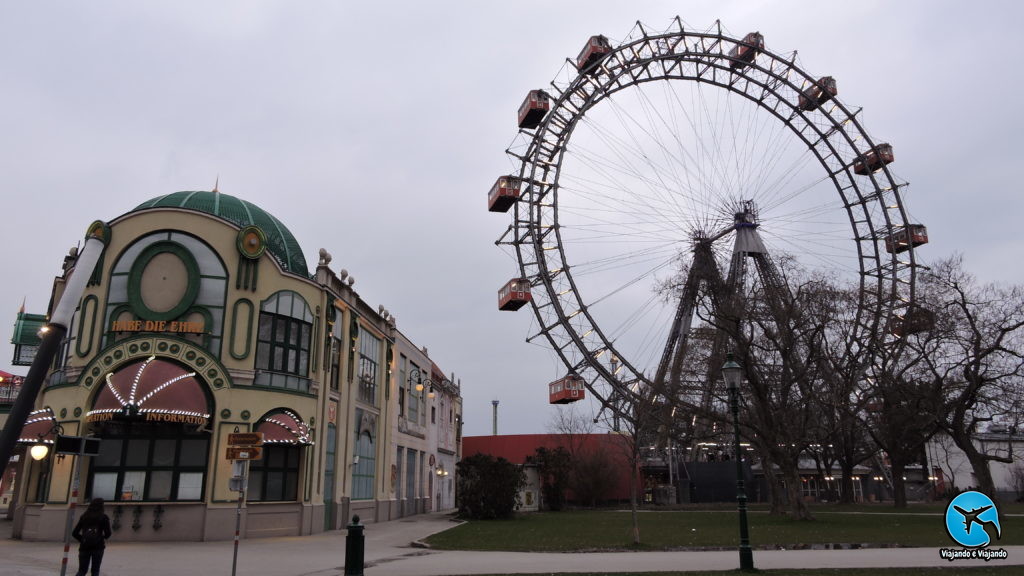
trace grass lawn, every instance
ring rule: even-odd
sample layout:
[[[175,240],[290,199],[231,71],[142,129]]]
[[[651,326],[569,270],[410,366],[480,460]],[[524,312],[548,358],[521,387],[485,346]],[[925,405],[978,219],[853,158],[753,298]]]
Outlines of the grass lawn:
[[[427,542],[436,549],[495,551],[555,551],[711,549],[736,547],[738,538],[738,516],[735,509],[644,511],[639,513],[641,547],[631,546],[631,516],[629,511],[593,510],[521,514],[510,520],[468,522],[428,538]],[[850,544],[925,547],[954,547],[955,543],[946,534],[943,516],[945,505],[914,506],[905,512],[882,506],[814,507],[815,521],[800,522],[784,517],[769,516],[763,508],[749,511],[751,545],[755,548],[768,547],[798,548],[815,545]],[[1006,516],[1002,522],[1002,539],[992,547],[1024,544],[1024,516]],[[1020,511],[1008,507],[1003,514],[1012,514]]]

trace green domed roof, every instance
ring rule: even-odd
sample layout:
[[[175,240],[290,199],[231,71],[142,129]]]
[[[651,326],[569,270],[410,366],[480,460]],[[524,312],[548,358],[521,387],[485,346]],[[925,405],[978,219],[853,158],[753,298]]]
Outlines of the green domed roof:
[[[308,269],[302,250],[292,234],[278,219],[252,203],[220,192],[202,191],[181,191],[154,198],[139,205],[132,212],[153,208],[165,207],[192,210],[217,216],[243,227],[253,225],[260,227],[266,235],[268,251],[274,255],[283,268],[293,273],[308,277]]]

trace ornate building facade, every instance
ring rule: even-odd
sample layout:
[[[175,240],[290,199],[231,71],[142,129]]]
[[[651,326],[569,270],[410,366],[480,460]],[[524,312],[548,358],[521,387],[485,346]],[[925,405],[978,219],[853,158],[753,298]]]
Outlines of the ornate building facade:
[[[294,235],[276,218],[249,202],[216,191],[175,193],[155,198],[104,224],[108,242],[36,405],[38,409],[20,436],[25,445],[52,438],[57,423],[65,435],[101,437],[99,455],[82,458],[80,501],[99,496],[108,501],[118,540],[221,540],[233,538],[239,493],[232,491],[233,462],[227,458],[229,433],[261,432],[264,440],[259,459],[249,460],[242,530],[245,537],[303,535],[343,527],[354,513],[371,523],[433,508],[429,486],[438,447],[425,442],[397,451],[400,422],[408,380],[396,350],[396,338],[415,349],[396,329],[394,317],[382,308],[373,309],[355,292],[348,272],[330,270],[331,256],[322,249],[317,267],[311,272]],[[34,540],[60,540],[72,490],[75,457],[50,456],[39,462],[20,457],[14,536]],[[77,262],[72,251],[54,285],[55,302]],[[445,403],[461,420],[461,398],[457,394]],[[394,474],[401,465],[411,482],[400,489]],[[436,437],[429,422],[421,420],[423,438]],[[420,501],[407,508],[401,501],[413,494]],[[416,415],[431,408],[425,400]]]

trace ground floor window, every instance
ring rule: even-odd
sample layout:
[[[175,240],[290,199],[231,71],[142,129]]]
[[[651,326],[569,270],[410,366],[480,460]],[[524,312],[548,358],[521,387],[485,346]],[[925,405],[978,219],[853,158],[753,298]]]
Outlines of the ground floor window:
[[[177,424],[143,424],[124,427],[120,426],[113,433],[101,435],[100,454],[92,459],[90,475],[90,498],[102,498],[109,501],[198,501],[203,500],[209,447],[209,434],[194,431],[194,427]]]
[[[375,416],[366,413],[361,409],[357,409],[356,414],[354,431],[356,435],[354,450],[355,454],[352,476],[352,500],[366,500],[374,498],[376,462],[376,452],[374,444]]]
[[[295,501],[297,496],[300,456],[301,447],[296,445],[265,445],[263,447],[263,455],[262,459],[250,462],[248,491],[247,498],[252,501]]]

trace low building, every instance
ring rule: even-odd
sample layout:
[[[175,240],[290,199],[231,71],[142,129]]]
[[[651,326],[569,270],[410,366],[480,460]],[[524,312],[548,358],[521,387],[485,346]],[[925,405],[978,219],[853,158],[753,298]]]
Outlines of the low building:
[[[66,435],[93,435],[101,439],[100,454],[82,462],[81,499],[106,498],[118,540],[227,540],[234,536],[238,495],[230,481],[237,468],[227,456],[231,434],[261,432],[264,443],[249,462],[242,525],[244,537],[304,535],[343,527],[355,513],[366,523],[430,509],[428,483],[416,484],[414,492],[399,491],[395,470],[414,454],[411,479],[432,478],[423,464],[437,459],[430,422],[420,418],[422,440],[412,446],[398,430],[405,375],[398,374],[399,348],[416,349],[398,331],[392,314],[371,306],[354,290],[354,280],[344,269],[336,273],[325,249],[311,271],[293,234],[277,219],[252,203],[215,191],[173,193],[152,199],[108,222],[100,222],[107,244],[36,404],[42,415],[21,434],[26,443],[52,439],[56,423]],[[20,454],[14,536],[31,540],[61,540],[73,480],[74,458],[51,455],[38,463]],[[54,284],[51,311],[67,281],[76,271],[77,252],[72,250]],[[413,495],[417,502],[407,509],[398,503]]]
[[[1007,458],[1010,462],[989,461],[989,467],[997,493],[989,496],[1005,502],[1015,502],[1024,501],[1024,463],[1018,455],[1024,453],[1024,435],[1014,427],[997,423],[974,435],[975,444],[982,453]],[[947,497],[968,489],[977,489],[978,481],[973,468],[962,450],[945,433],[938,433],[931,438],[926,449],[931,472],[929,478],[934,488],[935,498]]]
[[[12,406],[20,391],[21,387],[22,377],[5,371],[0,371],[0,429],[5,425]],[[0,518],[7,518],[12,513],[17,468],[16,464],[8,467],[0,477]],[[16,456],[20,460],[20,455]]]
[[[601,434],[543,434],[472,436],[463,438],[463,456],[468,457],[477,454],[485,454],[506,459],[510,462],[524,467],[528,484],[520,491],[521,510],[528,511],[546,508],[542,492],[542,486],[532,459],[539,447],[550,449],[563,448],[576,460],[590,466],[598,473],[610,479],[606,491],[598,496],[598,503],[630,501],[630,472],[632,468],[629,456],[628,437],[615,433]],[[566,494],[569,501],[579,500],[571,490]],[[577,503],[587,505],[595,503],[580,501]]]

